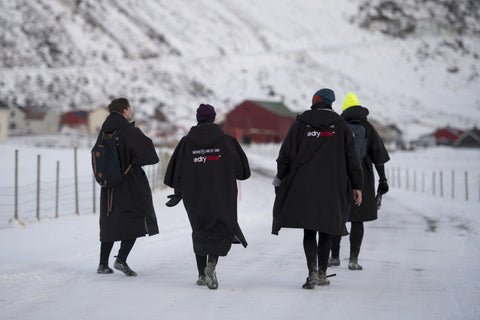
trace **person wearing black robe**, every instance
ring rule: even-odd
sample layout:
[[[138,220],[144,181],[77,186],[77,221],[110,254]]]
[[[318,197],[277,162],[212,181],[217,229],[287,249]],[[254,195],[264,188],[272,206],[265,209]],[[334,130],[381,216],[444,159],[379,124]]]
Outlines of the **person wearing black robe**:
[[[151,139],[144,135],[140,129],[135,127],[135,122],[129,122],[132,118],[132,109],[128,100],[124,98],[119,98],[112,101],[108,107],[110,114],[103,123],[100,134],[108,134],[121,129],[118,139],[117,148],[122,172],[127,172],[124,176],[124,181],[118,186],[114,188],[102,188],[100,200],[100,239],[101,243],[100,262],[96,273],[105,274],[114,273],[108,265],[108,260],[115,241],[121,241],[121,246],[114,264],[114,268],[123,272],[128,276],[134,276],[138,274],[129,268],[126,262],[128,256],[137,238],[147,235],[151,236],[159,233],[155,211],[153,205],[151,188],[142,166],[156,164],[159,160],[157,153]]]
[[[376,220],[378,212],[376,202],[375,186],[373,166],[375,166],[379,179],[377,190],[377,194],[382,195],[388,192],[389,189],[385,173],[384,164],[390,159],[389,155],[381,138],[375,129],[367,119],[369,112],[367,108],[360,106],[358,99],[353,93],[348,93],[343,102],[341,116],[348,122],[359,124],[365,128],[366,148],[366,155],[361,161],[364,182],[363,199],[361,206],[351,208],[349,219],[347,220],[351,222],[350,236],[350,252],[348,268],[351,270],[362,270],[363,268],[358,262],[358,258],[364,234],[364,227],[363,222]],[[332,237],[331,255],[329,262],[329,266],[340,266],[340,248],[341,236]]]
[[[291,127],[282,144],[277,161],[277,174],[273,181],[276,191],[276,196],[273,211],[272,233],[277,234],[282,227],[304,229],[303,243],[309,274],[303,288],[312,289],[317,285],[328,285],[329,281],[326,277],[331,235],[341,235],[346,234],[345,224],[349,207],[354,201],[357,206],[362,202],[362,175],[354,140],[351,132],[343,119],[333,111],[331,105],[335,99],[334,91],[326,88],[317,91],[313,97],[311,109],[302,113]],[[318,232],[319,239],[317,244],[316,236]]]
[[[198,124],[190,129],[187,135],[182,138],[175,149],[167,167],[164,183],[174,189],[174,194],[170,196],[166,206],[174,206],[182,199],[188,216],[192,230],[193,249],[196,257],[199,276],[197,285],[207,285],[209,289],[216,289],[218,285],[215,270],[219,256],[227,256],[232,243],[240,243],[246,248],[247,243],[237,220],[237,196],[238,192],[236,180],[244,180],[250,177],[250,170],[247,158],[239,143],[235,138],[224,133],[219,126],[213,123],[216,115],[214,108],[210,105],[202,104],[198,107],[196,116]]]

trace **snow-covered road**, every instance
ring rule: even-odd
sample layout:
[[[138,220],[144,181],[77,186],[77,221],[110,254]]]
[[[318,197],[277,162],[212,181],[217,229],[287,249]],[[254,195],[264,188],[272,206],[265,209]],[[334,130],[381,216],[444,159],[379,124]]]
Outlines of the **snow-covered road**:
[[[95,274],[98,261],[98,215],[68,216],[0,230],[0,319],[212,319],[353,319],[479,319],[480,277],[476,274],[480,268],[479,204],[438,199],[393,188],[384,198],[379,220],[365,224],[365,236],[360,259],[364,271],[350,271],[345,267],[348,256],[348,238],[342,240],[341,267],[329,268],[328,273],[336,273],[329,287],[318,287],[314,290],[300,289],[307,274],[303,251],[301,230],[282,229],[279,236],[270,235],[271,209],[274,197],[269,174],[274,172],[264,164],[271,160],[250,155],[253,176],[240,184],[239,220],[249,243],[247,249],[235,244],[228,256],[220,259],[217,270],[219,289],[215,291],[195,286],[196,268],[190,237],[190,228],[183,206],[168,208],[164,205],[169,189],[156,192],[154,197],[160,229],[160,235],[138,240],[129,258],[129,264],[140,276],[130,279],[118,272],[111,275]],[[116,243],[113,254],[119,249]]]

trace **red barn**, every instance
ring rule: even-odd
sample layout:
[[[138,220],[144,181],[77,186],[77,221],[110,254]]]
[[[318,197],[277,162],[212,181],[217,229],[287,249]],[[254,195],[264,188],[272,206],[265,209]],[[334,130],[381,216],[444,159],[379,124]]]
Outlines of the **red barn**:
[[[74,128],[86,128],[86,127],[88,123],[88,112],[86,111],[69,111],[71,112],[67,112],[62,115],[62,125]]]
[[[459,136],[463,134],[463,131],[461,130],[449,127],[445,127],[447,128],[441,128],[436,130],[433,134],[434,138],[435,136],[435,141],[437,145],[452,145],[456,142],[459,137]]]
[[[276,143],[282,142],[290,127],[294,122],[296,118],[296,114],[291,111],[282,102],[274,102],[246,100],[238,105],[228,113],[222,126],[223,130],[228,134],[237,137],[240,142],[248,143],[252,142],[267,143],[271,142]]]

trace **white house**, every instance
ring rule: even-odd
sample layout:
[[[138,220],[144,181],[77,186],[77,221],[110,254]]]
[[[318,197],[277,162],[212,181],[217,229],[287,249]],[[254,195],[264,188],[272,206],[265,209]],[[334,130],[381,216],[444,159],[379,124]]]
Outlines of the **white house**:
[[[96,109],[89,112],[88,117],[88,134],[93,136],[97,136],[101,128],[103,123],[108,115],[109,115],[108,108],[106,107],[100,107]]]
[[[16,134],[25,134],[27,131],[27,127],[25,111],[21,108],[17,106],[10,106],[9,111],[10,109],[9,116],[9,129],[11,133]]]
[[[26,117],[27,129],[27,133],[34,134],[48,134],[55,133],[59,132],[61,119],[59,114],[50,108],[44,107],[27,107],[29,108],[24,108]]]
[[[0,102],[0,143],[6,142],[7,141],[8,123],[9,113],[9,109],[7,105],[1,101]]]
[[[43,107],[22,107],[12,106],[10,110],[9,129],[14,132],[22,134],[39,134],[58,133],[60,126],[60,115],[51,108]]]

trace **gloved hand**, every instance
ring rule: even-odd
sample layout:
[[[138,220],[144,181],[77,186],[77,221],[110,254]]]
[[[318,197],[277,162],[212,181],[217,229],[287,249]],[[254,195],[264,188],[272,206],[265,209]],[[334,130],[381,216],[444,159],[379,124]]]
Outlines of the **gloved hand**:
[[[377,193],[382,195],[387,193],[389,191],[389,187],[386,179],[384,180],[379,180],[378,188],[377,189]]]
[[[281,184],[282,180],[280,179],[276,176],[275,176],[272,182],[273,187],[274,185],[275,194],[277,194],[279,189],[279,187]]]
[[[166,197],[170,199],[166,204],[167,207],[172,207],[178,204],[182,198],[181,195],[177,194],[173,194]]]
[[[280,179],[276,176],[275,176],[272,182],[272,185],[276,187],[279,187],[281,184],[282,180]]]

